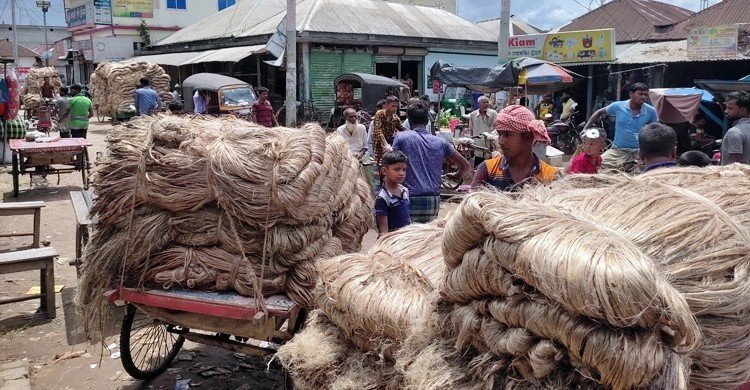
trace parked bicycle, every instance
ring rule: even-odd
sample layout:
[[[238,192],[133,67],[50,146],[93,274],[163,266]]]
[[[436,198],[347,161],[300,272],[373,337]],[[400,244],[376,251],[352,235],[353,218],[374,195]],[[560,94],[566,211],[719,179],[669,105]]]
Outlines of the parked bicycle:
[[[316,108],[312,100],[307,100],[309,101],[296,102],[297,112],[295,126],[300,126],[303,124],[311,122],[318,123],[320,122],[320,114],[319,109]],[[281,105],[283,106],[276,111],[275,116],[278,124],[283,124],[286,120],[286,105]]]

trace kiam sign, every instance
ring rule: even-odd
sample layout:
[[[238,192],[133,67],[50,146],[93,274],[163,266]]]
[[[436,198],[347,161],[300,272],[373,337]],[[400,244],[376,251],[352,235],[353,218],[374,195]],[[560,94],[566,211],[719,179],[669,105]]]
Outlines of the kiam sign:
[[[508,41],[508,60],[521,57],[527,57],[536,58],[556,63],[599,62],[614,61],[615,57],[614,53],[615,41],[613,29],[603,29],[601,30],[593,30],[511,36]]]

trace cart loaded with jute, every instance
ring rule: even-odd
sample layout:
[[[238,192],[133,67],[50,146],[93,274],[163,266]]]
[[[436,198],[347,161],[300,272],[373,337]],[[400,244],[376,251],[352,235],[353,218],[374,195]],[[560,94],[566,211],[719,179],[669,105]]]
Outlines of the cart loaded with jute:
[[[348,254],[320,262],[317,295],[318,308],[311,313],[306,327],[281,348],[277,356],[292,375],[297,389],[496,389],[732,389],[750,380],[750,202],[746,201],[750,184],[750,169],[741,165],[701,169],[660,169],[638,176],[571,176],[548,187],[528,188],[515,195],[485,192],[468,195],[447,218],[425,225],[413,225],[382,237],[366,254]]]
[[[88,325],[95,327],[102,314],[102,295],[111,290],[153,316],[149,303],[140,302],[145,295],[165,300],[157,291],[191,290],[205,292],[229,292],[254,299],[257,315],[245,324],[262,322],[274,309],[268,306],[269,299],[277,295],[303,309],[314,307],[313,289],[317,279],[316,261],[360,249],[361,239],[372,224],[372,201],[370,186],[359,174],[359,162],[350,155],[345,139],[327,134],[320,126],[312,124],[296,129],[279,127],[271,129],[233,118],[184,117],[159,115],[136,118],[114,129],[108,136],[107,150],[95,170],[93,182],[94,200],[91,213],[96,222],[95,231],[85,251],[77,299]],[[170,333],[181,334],[169,326]]]

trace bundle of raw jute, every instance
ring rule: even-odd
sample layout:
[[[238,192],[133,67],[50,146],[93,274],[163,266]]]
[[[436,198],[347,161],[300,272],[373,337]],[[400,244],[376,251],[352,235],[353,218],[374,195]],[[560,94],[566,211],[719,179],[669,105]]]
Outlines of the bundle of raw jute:
[[[98,219],[95,233],[86,249],[83,274],[79,288],[79,302],[84,305],[96,303],[104,290],[118,285],[135,286],[146,284],[167,287],[179,286],[211,291],[234,290],[241,294],[255,297],[282,292],[298,303],[308,307],[314,305],[312,293],[317,280],[316,261],[343,254],[345,250],[359,250],[361,239],[372,218],[372,201],[368,184],[359,176],[358,161],[351,156],[344,140],[336,136],[327,136],[319,125],[307,125],[302,129],[280,128],[267,129],[235,118],[192,118],[160,115],[136,118],[114,130],[109,136],[107,153],[97,167],[93,185],[96,199],[91,211]]]
[[[95,70],[90,79],[92,98],[98,105],[98,110],[108,116],[114,116],[117,112],[128,111],[134,103],[135,91],[138,87],[140,78],[145,77],[149,79],[151,87],[158,92],[164,104],[168,103],[172,97],[169,91],[170,77],[159,64],[144,61],[136,62],[121,62],[101,63]]]
[[[45,67],[41,68],[31,68],[25,82],[25,87],[22,96],[22,102],[25,109],[29,109],[38,108],[41,104],[41,87],[44,82],[44,77],[48,77],[50,83],[53,87],[53,94],[57,95],[62,85],[60,77],[57,71],[54,67]]]
[[[431,303],[438,297],[438,287],[444,271],[440,242],[442,237],[444,218],[428,224],[409,226],[383,236],[366,254],[344,255],[320,262],[320,281],[317,289],[318,307],[306,324],[302,332],[280,348],[277,356],[294,379],[295,389],[352,389],[369,388],[414,389],[434,388],[434,384],[461,383],[466,380],[459,367],[445,358],[449,352],[447,346],[428,345],[432,340],[424,339],[424,326],[432,315]],[[408,339],[409,347],[402,345]]]
[[[356,345],[364,351],[372,350],[392,354],[400,342],[406,338],[414,324],[419,321],[429,310],[430,302],[437,297],[437,287],[444,271],[441,249],[438,244],[442,237],[444,219],[423,225],[411,225],[384,236],[371,247],[366,254],[358,253],[332,258],[319,263],[320,282],[316,290],[318,307]]]
[[[750,307],[750,281],[747,276],[750,259],[750,236],[746,227],[701,193],[698,184],[675,172],[664,171],[664,178],[616,179],[613,183],[592,190],[540,188],[526,190],[515,200],[503,195],[477,193],[467,197],[446,225],[443,247],[447,266],[446,281],[441,291],[445,303],[441,315],[454,326],[443,326],[444,337],[454,339],[458,349],[469,348],[475,356],[467,365],[484,366],[476,375],[492,378],[502,377],[541,385],[564,372],[563,382],[578,384],[592,381],[611,388],[714,388],[739,384],[750,380],[750,320],[745,314]],[[695,186],[695,191],[664,184],[670,174],[674,181]],[[705,187],[706,195],[716,195]]]

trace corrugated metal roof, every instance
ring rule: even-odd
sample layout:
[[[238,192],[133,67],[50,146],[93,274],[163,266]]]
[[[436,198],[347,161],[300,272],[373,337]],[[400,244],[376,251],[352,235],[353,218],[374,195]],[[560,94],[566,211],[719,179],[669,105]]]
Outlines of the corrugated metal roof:
[[[649,0],[614,0],[575,19],[568,24],[559,28],[559,31],[572,31],[611,28],[615,29],[617,42],[626,42],[667,39],[662,36],[670,31],[669,27],[687,19],[694,13],[686,9],[657,1]]]
[[[7,58],[13,58],[13,42],[6,38],[7,39],[0,40],[0,57]],[[40,55],[28,48],[18,43],[18,53],[19,57],[40,57]]]
[[[697,13],[690,18],[680,23],[671,31],[666,35],[666,39],[685,39],[691,28],[702,26],[712,26],[739,23],[750,23],[750,0],[723,0]]]
[[[511,19],[510,22],[511,32],[510,30],[511,35],[519,35],[538,34],[544,31],[527,23],[527,22],[515,19]],[[498,18],[476,22],[477,25],[489,31],[493,35],[495,36],[499,35],[500,23],[500,19]]]
[[[690,59],[687,55],[687,39],[675,41],[647,42],[639,42],[616,45],[616,54],[617,58],[616,63],[625,64],[639,64],[662,63],[685,62],[695,61],[699,62],[716,61],[749,60],[750,58],[740,55],[706,59]]]
[[[221,62],[237,62],[255,53],[265,52],[265,45],[255,45],[251,46],[247,46],[227,48],[206,51],[204,55],[192,59],[190,63]]]
[[[297,32],[311,32],[410,37],[493,42],[497,40],[488,31],[447,11],[431,7],[392,3],[370,0],[297,0]],[[280,0],[245,0],[239,2],[236,7],[231,7],[184,28],[156,44],[160,46],[184,42],[207,40],[230,36],[243,37],[262,36],[274,33],[285,15],[285,4]],[[256,16],[253,12],[262,13],[262,17]],[[234,26],[230,20],[235,20]]]
[[[163,65],[182,66],[180,65],[210,62],[236,62],[253,54],[265,51],[265,45],[254,45],[252,46],[244,46],[201,51],[160,54],[152,55],[145,55],[132,58],[126,61],[147,61]]]

